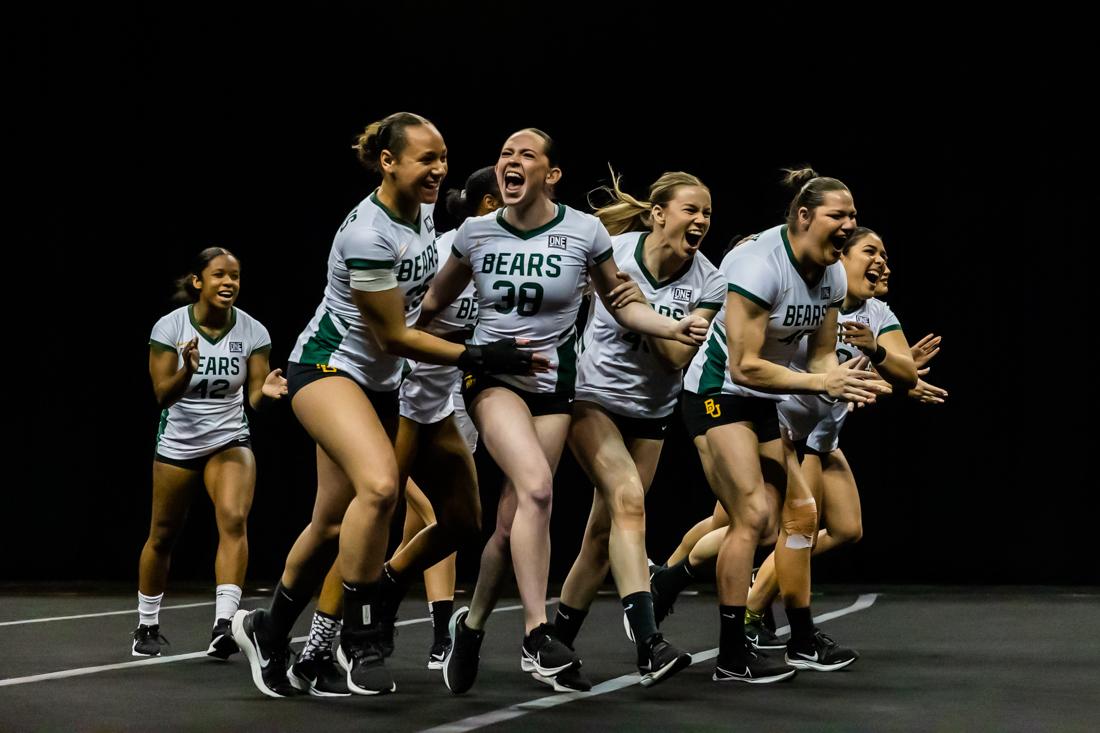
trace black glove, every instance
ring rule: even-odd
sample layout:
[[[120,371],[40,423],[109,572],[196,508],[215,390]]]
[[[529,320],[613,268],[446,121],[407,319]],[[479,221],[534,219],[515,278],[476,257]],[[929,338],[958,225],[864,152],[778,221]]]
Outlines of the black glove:
[[[495,341],[486,345],[475,345],[467,344],[466,350],[461,354],[456,365],[467,371],[477,371],[487,373],[518,374],[527,374],[531,371],[532,353],[517,348],[515,338]]]

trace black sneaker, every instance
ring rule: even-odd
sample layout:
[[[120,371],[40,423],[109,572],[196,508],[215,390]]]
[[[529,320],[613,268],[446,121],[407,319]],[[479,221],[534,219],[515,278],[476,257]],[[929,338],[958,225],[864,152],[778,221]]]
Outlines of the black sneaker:
[[[799,643],[793,638],[787,643],[785,656],[787,663],[793,667],[818,671],[835,671],[848,666],[859,658],[859,654],[852,650],[841,647],[830,637],[816,628],[814,634],[808,642]]]
[[[553,677],[545,677],[535,672],[531,673],[534,679],[550,686],[557,692],[589,692],[592,687],[591,681],[584,675],[579,666],[567,668]]]
[[[770,657],[749,647],[746,650],[747,664],[737,665],[726,663],[719,656],[712,679],[719,682],[738,681],[753,684],[764,684],[778,682],[793,678],[798,671],[780,660]]]
[[[653,599],[654,611],[654,617],[658,627],[668,615],[674,612],[673,606],[677,596],[667,593],[663,594],[657,590],[657,583],[654,582],[654,578],[658,577],[662,572],[666,572],[668,568],[655,572],[651,577],[651,594]]]
[[[641,686],[646,687],[651,686],[673,675],[691,664],[692,659],[689,653],[678,648],[666,641],[661,633],[657,633],[649,637],[638,649],[638,669],[641,676]]]
[[[575,652],[556,637],[556,630],[552,624],[544,623],[534,629],[524,638],[521,650],[521,669],[526,672],[538,674],[545,677],[554,677],[566,669],[580,664]]]
[[[396,685],[389,671],[385,666],[381,640],[382,634],[379,623],[359,630],[352,631],[345,626],[342,630],[336,657],[339,664],[347,672],[346,683],[350,692],[362,695],[378,695],[396,691]]]
[[[250,611],[238,610],[233,617],[231,624],[233,639],[249,661],[253,681],[258,690],[265,695],[276,698],[293,696],[295,692],[287,678],[287,663],[289,655],[288,639],[273,639],[264,630],[267,612],[261,609]]]
[[[452,645],[452,638],[447,638],[435,641],[430,651],[426,669],[433,670],[442,670],[446,656]]]
[[[746,639],[755,649],[772,650],[786,649],[786,642],[779,639],[779,637],[760,620],[752,622],[746,620],[744,624]]]
[[[449,630],[453,643],[443,662],[443,675],[445,684],[453,694],[461,694],[470,689],[477,677],[480,647],[484,638],[484,631],[471,629],[466,626],[465,619],[469,613],[468,607],[462,607],[454,612],[449,622]]]
[[[154,625],[141,625],[132,632],[132,656],[139,657],[160,657],[162,645],[169,644],[168,640],[159,633],[159,624]]]
[[[654,563],[651,559],[647,558],[648,573],[651,581],[654,575],[659,571],[667,569],[667,564],[660,564]]]
[[[218,619],[214,626],[211,635],[211,641],[206,653],[211,657],[223,660],[238,652],[239,648],[232,636],[231,622],[229,618]]]
[[[320,697],[341,697],[350,696],[344,671],[337,665],[330,650],[320,650],[310,659],[299,659],[288,669],[288,678],[291,685],[301,692]]]

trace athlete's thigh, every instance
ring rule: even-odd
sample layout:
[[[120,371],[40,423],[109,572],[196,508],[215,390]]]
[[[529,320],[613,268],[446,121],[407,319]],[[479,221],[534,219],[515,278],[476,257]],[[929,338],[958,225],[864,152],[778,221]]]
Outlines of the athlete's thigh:
[[[204,481],[207,492],[218,512],[228,512],[232,515],[247,514],[252,504],[256,475],[256,466],[253,452],[248,447],[236,447],[219,452],[211,457],[207,463],[204,472]]]
[[[605,493],[626,475],[637,474],[637,467],[615,422],[599,407],[589,402],[580,401],[575,403],[573,417],[569,430],[569,445],[578,463],[601,494]]]
[[[154,460],[153,467],[153,479],[152,524],[175,523],[182,522],[186,515],[201,478],[200,472]]]
[[[471,407],[484,445],[504,474],[515,482],[534,476],[540,476],[548,471],[549,464],[529,409],[522,399],[512,391],[504,388],[492,387],[479,394]]]

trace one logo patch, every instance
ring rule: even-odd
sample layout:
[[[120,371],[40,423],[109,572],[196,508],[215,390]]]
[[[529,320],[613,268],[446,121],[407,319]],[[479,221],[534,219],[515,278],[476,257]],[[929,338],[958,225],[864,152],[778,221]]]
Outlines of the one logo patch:
[[[567,236],[561,235],[548,235],[548,246],[551,248],[566,249],[567,243]]]
[[[239,342],[231,341],[229,344],[229,353],[243,353],[243,342]]]
[[[821,288],[821,300],[831,300],[831,286],[826,286]]]
[[[424,218],[425,224],[428,232],[434,232],[434,223],[430,215]]]
[[[856,316],[855,320],[865,326],[870,327],[870,321],[869,316],[861,314]]]
[[[692,297],[692,288],[676,287],[673,291],[673,300],[677,301],[690,302]]]

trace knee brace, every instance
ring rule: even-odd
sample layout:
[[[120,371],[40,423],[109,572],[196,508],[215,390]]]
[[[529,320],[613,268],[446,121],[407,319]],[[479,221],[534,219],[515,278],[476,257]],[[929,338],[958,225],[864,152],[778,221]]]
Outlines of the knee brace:
[[[782,512],[784,529],[788,536],[785,542],[786,548],[799,550],[812,548],[817,528],[817,513],[816,502],[812,497],[803,499],[793,499],[785,503]]]

